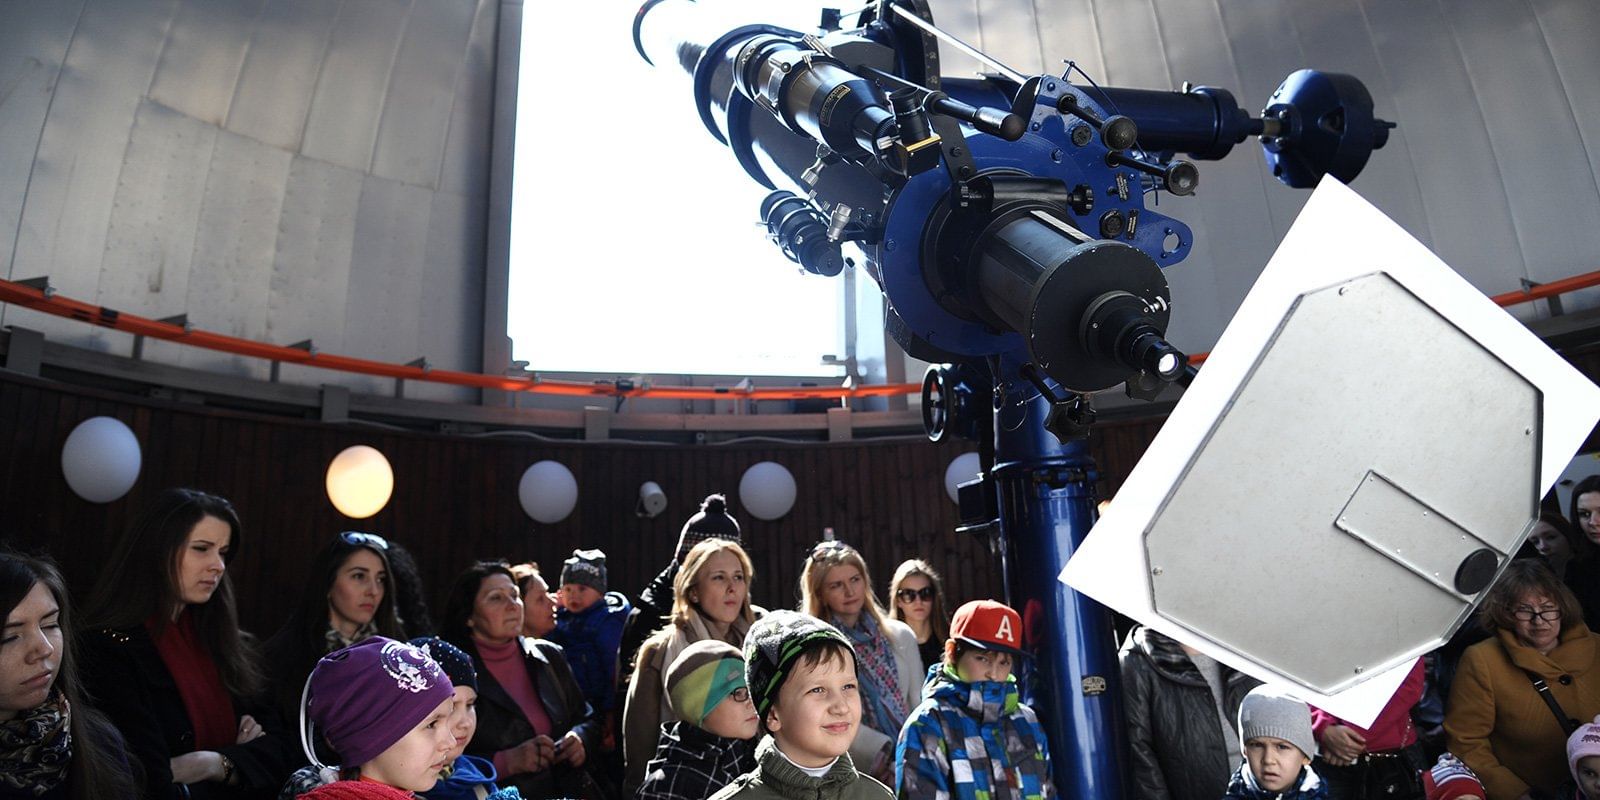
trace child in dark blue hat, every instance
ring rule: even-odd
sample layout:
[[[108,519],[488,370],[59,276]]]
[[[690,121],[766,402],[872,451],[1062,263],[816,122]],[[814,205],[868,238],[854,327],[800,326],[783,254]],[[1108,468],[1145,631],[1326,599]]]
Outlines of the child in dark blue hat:
[[[436,637],[414,638],[410,643],[430,655],[450,679],[453,687],[452,709],[448,724],[455,743],[449,754],[451,761],[441,772],[433,788],[419,794],[427,800],[519,800],[521,795],[515,787],[500,789],[496,786],[497,773],[492,763],[486,758],[466,755],[465,750],[477,729],[477,676],[470,657],[457,647]]]

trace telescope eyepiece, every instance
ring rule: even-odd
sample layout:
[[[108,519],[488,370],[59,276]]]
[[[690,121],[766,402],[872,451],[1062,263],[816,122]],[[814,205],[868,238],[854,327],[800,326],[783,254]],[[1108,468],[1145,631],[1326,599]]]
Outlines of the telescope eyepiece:
[[[803,199],[789,191],[774,191],[762,201],[760,211],[769,236],[780,248],[785,255],[808,272],[829,277],[836,276],[843,270],[844,262],[839,246],[828,237],[828,224],[819,212]]]

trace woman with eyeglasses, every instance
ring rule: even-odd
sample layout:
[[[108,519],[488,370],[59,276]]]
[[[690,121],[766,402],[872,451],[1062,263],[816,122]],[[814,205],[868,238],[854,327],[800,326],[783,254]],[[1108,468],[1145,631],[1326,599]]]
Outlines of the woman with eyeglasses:
[[[739,544],[728,539],[713,538],[701,541],[690,548],[674,578],[673,601],[668,624],[655,632],[640,648],[628,688],[623,714],[623,737],[625,768],[624,789],[630,797],[644,779],[646,762],[655,756],[663,725],[682,718],[671,704],[665,678],[669,666],[690,646],[700,641],[719,641],[741,649],[749,627],[759,616],[748,597],[754,569],[748,556]]]
[[[292,768],[293,740],[283,731],[273,710],[254,640],[239,629],[229,569],[244,550],[243,531],[232,505],[221,497],[190,489],[165,489],[110,548],[107,567],[86,603],[83,663],[87,690],[125,737],[130,761],[137,761],[144,778],[142,797],[181,799],[248,796],[277,790]]]
[[[389,555],[390,543],[379,535],[347,530],[336,535],[318,552],[305,576],[298,601],[288,620],[266,644],[276,706],[284,720],[297,720],[306,679],[323,656],[377,635],[403,641],[406,633],[396,614],[397,594]]]
[[[86,701],[73,646],[74,622],[64,581],[53,562],[0,550],[0,673],[0,798],[31,798],[35,800],[133,800],[138,793],[125,756],[122,738],[104,715]]]
[[[924,671],[944,660],[944,641],[948,638],[949,621],[945,611],[941,577],[928,562],[918,559],[910,559],[901,563],[894,573],[889,589],[889,594],[893,601],[892,616],[908,625],[915,634]]]
[[[865,561],[856,549],[837,541],[824,541],[813,548],[800,575],[801,611],[834,625],[852,642],[856,650],[862,712],[861,723],[849,751],[857,769],[893,786],[895,741],[911,710],[917,705],[925,676],[915,634],[906,623],[890,618],[872,590],[872,583]]]
[[[1555,792],[1569,778],[1564,748],[1569,731],[1600,713],[1600,638],[1585,625],[1578,602],[1560,579],[1539,559],[1513,560],[1479,606],[1479,622],[1493,636],[1466,649],[1453,682],[1444,725],[1449,750],[1467,764],[1484,783],[1490,800],[1518,800]]]
[[[598,751],[603,734],[602,726],[587,703],[561,647],[547,641],[522,636],[525,607],[511,568],[503,562],[481,561],[458,576],[448,594],[442,620],[441,637],[470,655],[478,681],[477,728],[465,750],[468,754],[490,759],[500,777],[499,786],[514,786],[524,798],[562,797],[599,798],[603,793],[586,767],[590,754]]]

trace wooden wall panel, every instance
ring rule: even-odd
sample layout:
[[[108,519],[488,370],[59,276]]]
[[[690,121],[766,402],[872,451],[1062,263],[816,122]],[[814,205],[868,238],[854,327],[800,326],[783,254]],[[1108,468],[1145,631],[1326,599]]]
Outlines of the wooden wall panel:
[[[753,598],[767,607],[793,607],[799,598],[796,583],[806,552],[827,527],[865,553],[881,598],[894,568],[903,558],[924,557],[944,572],[952,605],[977,597],[1000,597],[1002,581],[986,542],[955,533],[956,511],[942,489],[944,469],[972,443],[930,444],[919,439],[831,444],[785,444],[766,441],[694,447],[611,443],[548,442],[517,436],[475,437],[420,434],[354,424],[338,426],[136,398],[0,373],[0,542],[55,554],[78,593],[109,568],[103,558],[114,532],[129,526],[141,503],[165,486],[186,485],[219,493],[233,500],[245,524],[247,553],[233,567],[243,620],[249,629],[268,634],[283,620],[313,552],[338,530],[374,531],[406,544],[421,567],[435,613],[452,577],[474,558],[535,559],[554,577],[574,547],[599,547],[608,553],[612,587],[634,593],[669,559],[681,525],[708,491],[729,494],[756,568]],[[74,425],[99,414],[127,422],[144,447],[144,469],[130,495],[107,505],[90,504],[72,494],[60,472],[60,449]],[[322,490],[325,466],[343,447],[370,444],[385,453],[395,470],[395,494],[389,505],[371,520],[351,521],[335,511]],[[1112,497],[1164,422],[1163,417],[1102,421],[1089,440],[1099,473],[1097,496]],[[541,459],[556,459],[571,468],[581,486],[578,506],[569,518],[555,525],[536,524],[522,512],[515,495],[523,469]],[[737,482],[747,466],[766,459],[788,466],[799,484],[796,506],[785,518],[770,523],[738,511]],[[647,479],[659,482],[669,497],[667,512],[651,520],[634,515],[638,485]],[[1588,375],[1600,374],[1600,347],[1568,355]],[[1592,436],[1586,450],[1600,449],[1600,436]]]

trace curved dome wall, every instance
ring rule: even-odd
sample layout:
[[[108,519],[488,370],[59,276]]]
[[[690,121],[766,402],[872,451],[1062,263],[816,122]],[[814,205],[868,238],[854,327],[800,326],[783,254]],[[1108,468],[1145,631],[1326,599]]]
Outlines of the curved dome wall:
[[[1487,294],[1516,290],[1522,277],[1542,282],[1600,269],[1600,82],[1600,51],[1593,42],[1600,25],[1600,4],[1583,0],[1396,2],[1392,0],[1035,0],[929,0],[937,23],[1016,69],[1060,72],[1069,57],[1103,85],[1174,89],[1186,81],[1231,89],[1243,108],[1258,111],[1288,72],[1304,67],[1352,73],[1363,80],[1374,96],[1379,116],[1401,124],[1352,185]],[[1308,196],[1280,185],[1268,174],[1255,143],[1245,143],[1222,162],[1201,162],[1200,191],[1192,198],[1161,197],[1161,204],[1194,228],[1197,244],[1189,259],[1172,269],[1175,343],[1192,350],[1207,349],[1216,339]],[[978,64],[943,47],[946,75],[972,74]],[[1566,308],[1600,305],[1600,289],[1567,296]],[[1544,314],[1542,305],[1527,305],[1513,313]]]
[[[310,339],[322,350],[398,362],[425,356],[436,366],[472,370],[505,364],[504,225],[494,213],[496,124],[511,113],[497,65],[514,64],[523,4],[509,0],[13,0],[0,5],[0,273],[13,280],[48,275],[61,293],[154,318],[183,313],[198,327],[285,344]],[[1354,185],[1489,294],[1600,267],[1600,188],[1596,176],[1600,110],[1600,53],[1589,41],[1600,26],[1600,4],[1579,0],[1407,2],[1213,0],[930,0],[938,22],[1022,70],[1055,69],[1069,56],[1103,83],[1167,89],[1187,81],[1231,88],[1246,108],[1258,108],[1286,73],[1303,66],[1355,73],[1372,89],[1381,115],[1402,124]],[[1249,143],[1225,161],[1204,163],[1197,197],[1161,199],[1197,230],[1195,254],[1168,275],[1179,303],[1172,337],[1187,350],[1206,350],[1214,341],[1307,196],[1276,184]],[[129,337],[2,306],[0,324],[40,328],[55,340],[126,354]],[[264,379],[267,364],[152,341],[145,357]],[[472,400],[474,393],[415,385],[413,398]],[[335,378],[358,392],[387,393],[389,384],[348,375]],[[283,380],[318,384],[329,374],[285,365]],[[945,49],[947,73],[968,74],[977,66]],[[1568,297],[1567,308],[1597,305],[1600,289]]]
[[[520,25],[520,3],[477,0],[29,0],[0,6],[0,265],[12,280],[47,275],[60,293],[153,318],[185,313],[196,327],[283,344],[310,339],[322,350],[398,362],[424,356],[437,366],[477,371],[482,365],[483,315],[496,47],[502,15]],[[0,322],[45,330],[52,339],[127,354],[129,337],[7,306]],[[265,379],[267,363],[152,341],[146,358]],[[283,379],[322,383],[328,374],[285,366]],[[415,388],[413,396],[471,397],[443,386]],[[379,390],[379,383],[345,375],[338,380],[359,390]]]

